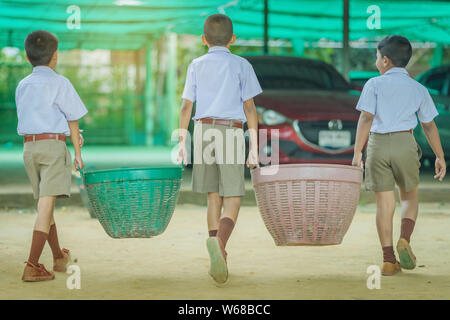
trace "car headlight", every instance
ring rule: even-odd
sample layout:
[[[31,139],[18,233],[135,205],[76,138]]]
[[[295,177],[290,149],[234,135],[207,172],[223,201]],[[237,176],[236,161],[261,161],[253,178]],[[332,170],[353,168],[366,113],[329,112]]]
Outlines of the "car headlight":
[[[288,121],[288,119],[283,115],[273,110],[267,109],[261,107],[257,107],[258,118],[263,124],[268,125],[276,125],[284,123]]]

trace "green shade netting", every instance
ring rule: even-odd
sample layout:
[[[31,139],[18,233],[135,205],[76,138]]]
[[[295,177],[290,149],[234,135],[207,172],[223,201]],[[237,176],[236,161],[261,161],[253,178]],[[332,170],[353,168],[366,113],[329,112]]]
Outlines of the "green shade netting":
[[[229,15],[233,21],[235,32],[240,39],[259,39],[263,38],[264,0],[96,0],[61,0],[49,1],[27,0],[0,1],[0,47],[11,46],[22,48],[24,39],[29,32],[40,29],[51,31],[60,38],[60,49],[139,49],[152,39],[164,33],[171,31],[181,34],[201,35],[204,20],[208,15],[221,12]],[[417,1],[413,0],[373,1],[350,0],[350,40],[370,39],[391,34],[402,34],[411,40],[434,42],[445,44],[450,43],[450,3],[446,1]],[[343,0],[269,0],[269,37],[275,39],[284,39],[296,41],[317,41],[321,39],[342,41]],[[372,5],[376,5],[380,8],[381,20],[381,29],[370,30],[367,26],[367,19],[372,14],[367,12],[367,8]],[[66,22],[70,14],[66,11],[71,4],[80,7],[81,29],[69,29]]]

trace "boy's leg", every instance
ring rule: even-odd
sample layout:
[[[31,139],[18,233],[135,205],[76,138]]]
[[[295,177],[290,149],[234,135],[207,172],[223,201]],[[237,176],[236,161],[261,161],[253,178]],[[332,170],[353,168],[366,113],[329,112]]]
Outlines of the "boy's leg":
[[[393,229],[393,217],[395,210],[396,203],[395,202],[395,196],[394,191],[387,191],[383,192],[375,192],[377,206],[376,221],[378,233],[383,252],[383,258],[382,275],[392,275],[400,271],[395,255],[393,247],[393,237],[392,233]]]
[[[40,197],[38,203],[38,214],[35,223],[34,229],[42,232],[49,233],[50,226],[50,222],[51,222],[53,218],[53,214],[56,196],[47,196],[43,197]]]
[[[38,203],[38,212],[33,233],[32,245],[31,246],[29,258],[26,264],[22,278],[23,281],[41,281],[54,279],[54,274],[46,270],[42,264],[39,264],[39,259],[42,253],[45,243],[48,239],[48,235],[56,197],[54,196],[48,196],[44,197],[40,197]]]
[[[219,225],[219,221],[221,214],[222,210],[223,198],[219,196],[219,192],[209,192],[208,194],[208,198],[207,219],[209,236],[216,236]]]
[[[400,238],[397,243],[397,250],[400,260],[400,264],[403,268],[411,270],[415,268],[416,264],[416,258],[412,251],[410,244],[410,238],[414,228],[418,213],[418,186],[413,190],[407,193],[404,188],[400,187],[400,197],[402,205],[402,212],[401,233]]]
[[[52,196],[53,197],[43,197],[39,198],[38,205],[38,212],[34,228],[33,235],[32,243],[29,257],[28,261],[33,264],[37,265],[45,244],[48,238],[50,226],[50,222],[53,214],[54,205],[56,197]]]
[[[208,239],[207,245],[211,260],[211,266],[210,273],[217,283],[223,283],[227,281],[228,276],[228,272],[226,260],[227,255],[225,247],[233,229],[239,212],[240,204],[240,196],[245,195],[244,180],[244,168],[245,156],[240,164],[238,155],[240,151],[244,155],[245,148],[243,130],[234,128],[230,126],[221,126],[217,126],[223,136],[222,145],[216,144],[216,152],[222,151],[217,154],[218,161],[216,161],[218,166],[219,196],[223,196],[223,211],[218,226],[217,236]],[[238,135],[238,143],[234,143],[234,134]]]
[[[60,248],[57,232],[56,225],[53,219],[52,220],[49,233],[48,242],[51,248],[53,256],[53,271],[60,272],[67,272],[67,266],[71,260],[70,254],[69,250],[64,248]]]
[[[387,191],[383,192],[375,192],[377,209],[376,215],[376,219],[377,229],[380,241],[381,247],[386,247],[393,246],[393,238],[392,234],[393,228],[393,217],[396,205],[395,200],[395,196],[394,191]]]
[[[232,232],[237,219],[240,208],[241,201],[241,197],[225,197],[223,201],[224,207],[223,213],[220,219],[217,236],[220,239],[224,249],[225,249],[228,240]]]
[[[224,251],[228,240],[232,232],[236,222],[240,208],[241,202],[241,196],[245,195],[244,171],[245,155],[245,141],[243,129],[229,126],[220,127],[225,138],[222,151],[223,157],[223,164],[219,165],[220,177],[219,194],[223,195],[223,203],[224,209],[219,224],[217,236],[219,238]]]
[[[413,191],[407,192],[400,186],[400,196],[402,208],[402,215],[401,234],[400,238],[402,238],[410,242],[410,238],[412,233],[414,229],[415,222],[417,218],[418,212],[418,186]]]
[[[59,240],[58,238],[56,224],[54,218],[54,214],[53,214],[50,221],[50,227],[49,231],[48,240],[47,240],[52,251],[53,257],[53,271],[60,272],[67,272],[67,266],[71,260],[70,254],[69,250],[64,248],[60,248]]]
[[[401,266],[406,269],[414,269],[416,264],[416,259],[409,244],[411,235],[413,231],[418,212],[418,186],[420,179],[419,174],[421,151],[412,133],[399,133],[392,136],[396,140],[394,144],[397,150],[396,155],[392,160],[391,164],[397,185],[399,186],[402,211],[401,236],[397,243],[397,250]]]
[[[52,214],[52,218],[51,218],[49,231],[48,240],[49,245],[52,251],[53,257],[55,259],[59,259],[63,258],[63,254],[59,244],[59,241],[57,233],[56,224],[53,216]]]
[[[210,258],[210,268],[209,273],[214,280],[218,283],[225,283],[228,278],[228,270],[226,260],[227,254],[225,250],[225,243],[231,233],[232,227],[235,223],[227,217],[223,217],[229,210],[229,203],[228,198],[219,197],[219,193],[208,193],[208,225],[210,232],[210,236],[207,241],[207,247]],[[224,212],[221,218],[222,203],[224,207]],[[210,206],[210,198],[214,204],[214,206]],[[216,231],[216,234],[213,234],[212,231]],[[232,226],[230,227],[230,221]]]
[[[218,193],[219,189],[218,180],[219,182],[218,167],[215,161],[215,150],[210,147],[214,145],[214,139],[208,140],[206,141],[203,136],[206,133],[210,134],[210,130],[214,127],[210,124],[203,124],[199,122],[195,122],[193,139],[194,149],[194,158],[192,176],[192,187],[194,192],[207,193],[207,218],[209,237],[217,235],[218,221],[220,216],[222,204],[222,199]]]
[[[411,234],[413,230],[418,211],[418,194],[419,174],[421,150],[411,133],[401,133],[394,136],[396,141],[395,145],[398,146],[398,153],[396,157],[394,157],[391,163],[396,182],[399,187],[400,193],[400,197],[402,208],[402,228],[401,237],[409,243]]]
[[[225,247],[234,227],[239,212],[241,200],[239,196],[235,196],[231,197],[223,197],[223,205],[224,209],[218,225],[217,237],[210,237],[207,242],[207,245],[210,256],[211,264],[210,273],[216,282],[223,283],[227,281],[228,275],[227,263],[226,262],[227,254]]]

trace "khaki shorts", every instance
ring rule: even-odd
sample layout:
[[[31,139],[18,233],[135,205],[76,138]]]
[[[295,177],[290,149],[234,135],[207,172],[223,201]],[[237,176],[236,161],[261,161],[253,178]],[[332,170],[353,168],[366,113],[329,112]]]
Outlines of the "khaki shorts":
[[[244,177],[245,147],[244,132],[242,128],[238,128],[226,125],[212,124],[206,124],[196,120],[195,124],[193,141],[194,147],[194,156],[192,185],[193,191],[201,193],[218,192],[220,196],[224,197],[245,196],[245,191]]]
[[[24,143],[23,157],[26,170],[31,183],[35,199],[47,196],[70,197],[71,181],[71,155],[66,145],[63,141],[55,140],[41,140],[33,142],[28,142]]]
[[[419,183],[419,176],[420,160],[422,152],[415,139],[412,133],[407,132],[392,133],[382,134],[370,133],[367,149],[367,157],[365,171],[365,182],[367,190],[378,192],[389,191],[394,190],[395,183],[407,192],[414,190]]]

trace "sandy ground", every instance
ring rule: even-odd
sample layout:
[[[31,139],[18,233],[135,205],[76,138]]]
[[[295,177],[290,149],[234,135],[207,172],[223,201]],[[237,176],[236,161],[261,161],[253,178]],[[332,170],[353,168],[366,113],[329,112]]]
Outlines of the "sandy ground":
[[[0,211],[0,299],[450,299],[450,207],[440,204],[422,204],[421,215],[413,237],[413,245],[420,267],[393,277],[382,277],[380,290],[368,290],[366,284],[368,266],[380,263],[381,257],[375,226],[375,207],[371,205],[360,206],[342,245],[326,247],[276,247],[270,235],[266,230],[256,207],[243,207],[237,225],[228,245],[230,278],[226,287],[216,287],[207,274],[209,263],[205,243],[207,235],[206,229],[205,208],[185,205],[177,206],[174,216],[165,233],[152,239],[133,239],[119,240],[109,238],[96,220],[91,219],[84,208],[62,208],[57,210],[56,215],[61,244],[71,249],[81,271],[81,290],[69,290],[66,286],[67,274],[58,273],[55,280],[41,283],[23,283],[20,279],[29,248],[34,217],[33,211],[28,210]],[[51,251],[47,245],[40,261],[51,268]],[[395,239],[399,233],[400,216],[398,211],[395,218]]]

